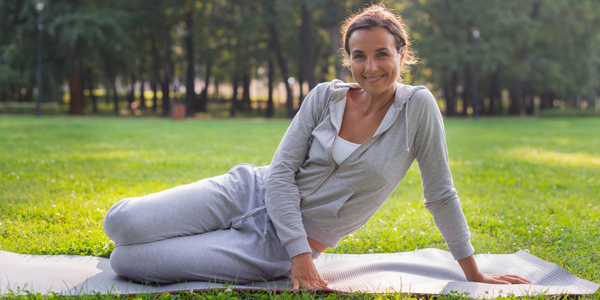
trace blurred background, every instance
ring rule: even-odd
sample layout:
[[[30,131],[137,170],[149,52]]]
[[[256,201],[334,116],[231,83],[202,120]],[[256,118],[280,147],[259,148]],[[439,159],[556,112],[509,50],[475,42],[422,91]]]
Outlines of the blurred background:
[[[355,0],[70,0],[0,0],[0,114],[73,115],[114,115],[211,118],[219,117],[293,117],[306,95],[316,84],[336,78],[353,81],[348,71],[342,67],[338,53],[341,23],[349,15],[372,2]],[[443,115],[470,117],[489,115],[600,116],[600,0],[398,0],[385,2],[401,13],[409,28],[414,47],[421,61],[405,78],[405,84],[426,85],[435,94]]]

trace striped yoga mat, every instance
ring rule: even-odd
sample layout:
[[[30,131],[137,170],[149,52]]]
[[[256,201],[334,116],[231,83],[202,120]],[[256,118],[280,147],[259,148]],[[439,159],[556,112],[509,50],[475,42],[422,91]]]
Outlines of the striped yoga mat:
[[[521,285],[493,285],[467,282],[457,262],[452,259],[451,253],[438,249],[426,249],[408,252],[381,254],[322,254],[315,262],[322,277],[328,281],[330,290],[340,292],[385,293],[406,293],[432,295],[452,293],[466,295],[477,298],[490,298],[512,294],[516,296],[544,294],[549,295],[579,295],[596,293],[600,285],[577,277],[557,265],[543,260],[523,251],[508,255],[488,254],[477,254],[475,258],[481,271],[485,273],[502,273],[519,275],[530,280],[533,284]],[[246,289],[264,289],[276,291],[288,290],[291,282],[284,280],[238,285],[226,285],[204,282],[190,282],[162,285],[145,285],[133,283],[115,274],[110,267],[108,259],[95,257],[60,255],[26,255],[0,251],[0,295],[27,291],[45,294],[56,293],[67,295],[99,293],[106,294],[121,294],[156,293],[180,291],[195,291],[218,288]]]

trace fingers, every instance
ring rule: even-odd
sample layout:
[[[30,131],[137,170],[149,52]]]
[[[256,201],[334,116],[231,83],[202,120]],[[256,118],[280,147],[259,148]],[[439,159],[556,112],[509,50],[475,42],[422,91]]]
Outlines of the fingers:
[[[505,280],[506,280],[514,284],[529,284],[532,283],[528,280],[519,276],[515,275],[505,275]]]
[[[319,283],[320,283],[322,287],[324,287],[328,285],[328,282],[320,277],[319,278]]]
[[[495,284],[528,284],[532,283],[528,280],[519,276],[515,275],[494,274],[492,275],[485,275],[484,278],[483,282]]]
[[[320,289],[325,288],[328,284],[328,282],[324,280],[319,276],[318,278],[311,280],[305,279],[304,281],[303,279],[299,277],[295,278],[292,278],[292,283],[293,289],[297,290],[301,287],[305,289]]]
[[[323,288],[328,285],[328,282],[322,279],[314,265],[312,258],[309,253],[300,254],[292,258],[292,268],[291,272],[292,286],[295,290],[301,287],[305,289],[319,289]]]

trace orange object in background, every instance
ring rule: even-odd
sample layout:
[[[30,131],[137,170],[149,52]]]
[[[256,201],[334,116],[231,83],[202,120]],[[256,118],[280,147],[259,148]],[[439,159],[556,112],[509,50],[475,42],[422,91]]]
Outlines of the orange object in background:
[[[173,109],[172,116],[172,117],[174,120],[178,120],[185,119],[186,115],[186,105],[182,103],[174,103],[172,109]]]

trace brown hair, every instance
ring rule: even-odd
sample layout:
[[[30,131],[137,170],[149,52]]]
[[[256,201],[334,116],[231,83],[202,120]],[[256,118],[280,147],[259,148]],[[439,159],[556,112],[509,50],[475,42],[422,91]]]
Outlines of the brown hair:
[[[402,81],[402,74],[410,70],[411,66],[418,62],[416,55],[410,47],[411,43],[409,39],[407,26],[404,23],[401,16],[397,11],[388,9],[383,3],[373,4],[348,17],[341,26],[342,39],[341,41],[342,47],[339,52],[342,57],[342,64],[350,69],[350,63],[349,59],[350,51],[348,42],[353,32],[357,30],[363,29],[384,28],[394,36],[397,52],[401,50],[403,46],[407,46],[407,48],[402,66],[400,68],[398,81]]]

